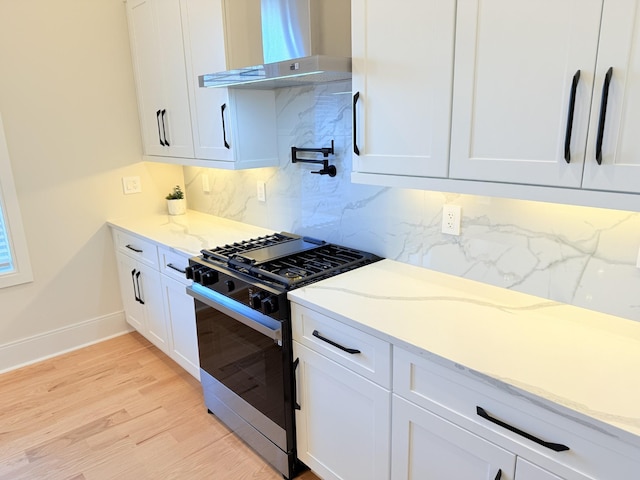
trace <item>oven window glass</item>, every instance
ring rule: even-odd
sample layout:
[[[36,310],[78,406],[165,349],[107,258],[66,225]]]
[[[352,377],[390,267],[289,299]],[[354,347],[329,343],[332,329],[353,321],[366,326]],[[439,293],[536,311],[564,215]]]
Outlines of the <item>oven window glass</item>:
[[[211,307],[196,300],[196,311],[200,360],[200,367],[278,425],[285,429],[284,372],[282,347],[269,338]]]

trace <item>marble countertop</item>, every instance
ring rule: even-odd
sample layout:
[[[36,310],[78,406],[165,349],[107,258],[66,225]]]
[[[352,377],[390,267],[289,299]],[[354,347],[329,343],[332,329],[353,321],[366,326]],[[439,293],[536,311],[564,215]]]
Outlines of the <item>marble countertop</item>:
[[[199,255],[202,249],[207,249],[233,242],[270,234],[275,231],[239,222],[197,212],[189,209],[186,214],[173,216],[165,214],[149,215],[109,220],[108,225],[138,234],[155,242],[191,256]]]
[[[461,366],[490,377],[548,404],[550,408],[560,405],[582,416],[582,420],[640,449],[640,323],[596,312],[390,260],[381,261],[290,292],[289,297],[296,302],[417,353],[427,353],[449,366]],[[198,255],[202,249],[273,233],[274,231],[189,210],[184,216],[152,215],[111,220],[107,222],[111,226],[129,231],[188,255]]]
[[[393,261],[383,261],[289,292],[291,300],[417,353],[427,352],[447,366],[465,367],[518,390],[526,396],[532,396],[539,405],[542,399],[553,411],[560,405],[582,416],[582,421],[640,448],[640,323]]]

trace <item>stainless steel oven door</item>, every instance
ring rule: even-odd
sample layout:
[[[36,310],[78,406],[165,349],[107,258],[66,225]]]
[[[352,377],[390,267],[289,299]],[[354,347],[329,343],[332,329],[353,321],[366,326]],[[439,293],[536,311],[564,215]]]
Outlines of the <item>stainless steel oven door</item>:
[[[263,449],[257,444],[264,443],[263,439],[254,433],[253,428],[282,450],[287,452],[285,389],[285,358],[282,347],[282,326],[280,322],[252,309],[247,305],[197,284],[187,287],[187,293],[195,298],[196,319],[202,382],[207,407],[239,435],[258,450]]]

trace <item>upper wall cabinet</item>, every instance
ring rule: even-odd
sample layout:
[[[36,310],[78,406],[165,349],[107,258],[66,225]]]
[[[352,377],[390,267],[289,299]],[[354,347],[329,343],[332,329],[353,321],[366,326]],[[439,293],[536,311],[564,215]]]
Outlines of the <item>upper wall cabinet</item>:
[[[275,95],[273,90],[241,90],[221,88],[199,88],[198,75],[223,71],[227,69],[222,0],[181,0],[182,17],[185,39],[185,49],[191,118],[193,126],[193,138],[196,158],[216,161],[210,165],[222,168],[247,168],[278,165]]]
[[[640,46],[638,39],[640,15],[637,0],[547,0],[534,2],[506,0],[461,0],[458,7],[450,172],[452,178],[544,185],[624,192],[640,192],[640,147],[635,134],[640,127],[640,80],[634,74],[640,67]]]
[[[222,0],[127,0],[127,9],[144,149],[147,159],[181,164],[233,169],[278,165],[275,96],[274,91],[230,90],[223,88],[199,88],[198,75],[226,70]]]
[[[158,156],[193,157],[193,146],[184,59],[179,0],[128,0],[127,5],[130,39],[136,83],[140,120],[145,154]]]
[[[636,0],[606,0],[604,5],[595,81],[595,88],[592,103],[589,136],[583,181],[583,188],[632,192],[640,192],[640,143],[637,138],[640,127],[640,55],[640,2]]]
[[[456,0],[404,0],[394,3],[392,14],[387,0],[352,0],[352,21],[353,149],[353,171],[374,174],[446,177],[448,170],[449,143]]]
[[[459,0],[457,16],[450,177],[454,178],[571,187],[580,187],[589,125],[589,113],[593,84],[593,71],[596,61],[602,4],[602,0],[542,0],[533,2],[525,0]]]

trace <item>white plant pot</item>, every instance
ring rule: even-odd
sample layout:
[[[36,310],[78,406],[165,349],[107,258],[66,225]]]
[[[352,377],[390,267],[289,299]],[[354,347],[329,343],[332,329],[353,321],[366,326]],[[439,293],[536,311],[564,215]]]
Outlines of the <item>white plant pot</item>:
[[[170,199],[172,200],[167,200],[167,204],[168,210],[169,215],[181,215],[186,213],[186,199]]]

